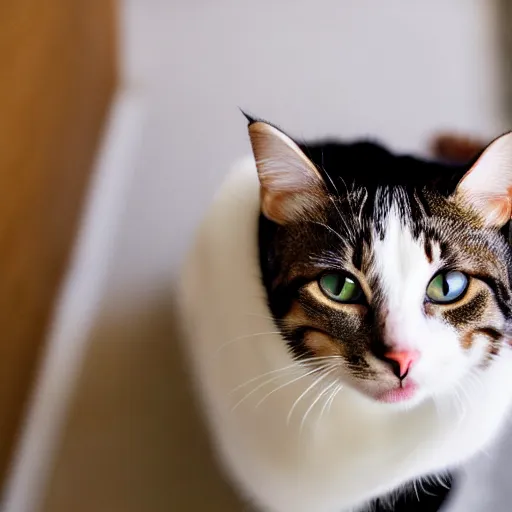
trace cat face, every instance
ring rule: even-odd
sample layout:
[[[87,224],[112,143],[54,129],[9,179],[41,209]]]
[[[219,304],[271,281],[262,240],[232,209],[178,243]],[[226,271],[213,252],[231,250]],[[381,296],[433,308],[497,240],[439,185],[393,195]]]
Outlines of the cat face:
[[[300,147],[283,133],[265,122],[250,122],[249,129],[261,185],[260,262],[269,305],[286,342],[295,358],[312,360],[329,371],[331,375],[375,401],[411,406],[430,396],[442,394],[456,388],[467,375],[488,370],[509,339],[512,316],[510,269],[511,255],[506,233],[511,214],[512,168],[512,134],[504,135],[489,146],[472,166],[453,167],[393,155],[369,142],[350,145],[328,144]]]

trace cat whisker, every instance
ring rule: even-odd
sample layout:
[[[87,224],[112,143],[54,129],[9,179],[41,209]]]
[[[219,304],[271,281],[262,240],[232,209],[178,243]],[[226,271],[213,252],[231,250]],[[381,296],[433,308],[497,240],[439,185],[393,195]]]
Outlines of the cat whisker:
[[[310,357],[303,359],[299,359],[296,361],[303,362],[319,362],[317,361],[323,362],[331,360],[334,361],[343,361],[343,357],[339,355],[331,355],[329,356],[316,356]]]
[[[342,391],[344,387],[341,383],[336,389],[332,396],[329,399],[329,404],[327,408],[327,414],[330,414],[331,409],[334,402],[336,398],[340,391]]]
[[[346,191],[346,196],[347,202],[351,211],[352,216],[355,218],[356,216],[352,205],[351,198],[351,192],[350,192],[346,183],[346,182],[341,175],[339,177],[345,187]],[[339,191],[338,194],[339,196]]]
[[[339,219],[343,224],[350,240],[353,242],[355,241],[354,231],[353,227],[350,226],[347,221],[341,213],[337,204],[334,198],[329,193],[328,196],[330,200],[339,215]],[[329,180],[332,185],[338,196],[340,196],[338,189],[334,183],[331,177],[327,171],[323,168],[322,168],[326,176]],[[348,190],[347,191],[347,201],[351,210],[353,215],[353,212],[349,197]]]
[[[473,384],[476,384],[476,389],[480,388],[480,389],[484,387],[484,386],[483,382],[479,374],[475,372],[470,372],[468,376]]]
[[[365,205],[368,198],[368,189],[365,187],[364,186],[363,193],[364,191],[364,196],[361,200],[361,204],[359,209],[358,220],[360,227],[362,224],[362,217],[364,206]]]
[[[236,387],[229,391],[229,394],[232,394],[244,387],[252,383],[257,381],[262,378],[272,375],[284,372],[296,370],[298,371],[301,367],[297,363],[293,363],[293,364],[277,369],[272,370],[256,376],[236,386]]]
[[[317,428],[318,428],[325,413],[332,398],[336,393],[338,388],[339,388],[340,384],[337,384],[332,390],[329,395],[325,400],[323,405],[319,413],[317,423]]]
[[[335,184],[330,175],[322,165],[322,169],[325,175],[326,176],[333,187],[338,196],[340,196],[338,189]],[[331,195],[329,193],[329,197],[334,206],[338,213],[341,220],[343,220],[346,225],[346,222],[339,209]]]
[[[471,402],[471,398],[464,386],[460,383],[459,382],[459,387],[466,401],[466,405],[469,406]]]
[[[345,239],[342,237],[340,233],[339,233],[331,227],[323,223],[316,221],[311,221],[312,223],[320,226],[325,228],[326,229],[331,232],[338,237],[340,241],[344,244],[346,243]]]
[[[276,380],[281,377],[281,375],[277,375],[268,380],[265,381],[257,386],[249,392],[236,403],[232,408],[231,412],[233,412],[245,401],[251,396],[255,394],[259,390],[268,384]],[[301,374],[299,377],[295,378],[281,386],[273,390],[269,394],[264,397],[265,398],[276,391],[284,387],[300,380],[312,374],[320,372],[322,368],[315,368],[304,374]],[[260,403],[258,401],[257,407]]]
[[[261,383],[254,388],[245,395],[235,404],[231,410],[233,412],[244,402],[251,396],[264,387],[269,384],[281,378],[283,375],[278,375],[270,378]],[[299,380],[302,376],[295,380]],[[316,372],[314,369],[312,373]],[[294,380],[291,381],[294,382]]]
[[[300,424],[299,431],[301,433],[307,418],[311,411],[321,398],[327,393],[328,393],[331,388],[338,383],[335,381],[326,386],[318,395],[312,402],[304,414]],[[334,367],[325,374],[323,378],[327,378],[330,374],[338,368]]]
[[[255,410],[256,409],[262,405],[262,403],[275,393],[280,390],[302,379],[303,378],[313,374],[321,372],[324,368],[317,368],[291,381],[285,383],[272,390],[259,400],[255,406]]]
[[[453,391],[453,396],[456,398],[457,402],[460,406],[459,412],[460,411],[461,413],[461,417],[460,415],[458,422],[460,426],[466,415],[466,412],[464,403],[462,399],[458,390],[460,388],[460,384],[457,384],[454,390]]]
[[[325,371],[332,369],[330,366],[326,368],[322,368],[322,374],[311,384],[303,391],[295,401],[290,409],[289,413],[288,413],[286,421],[289,426],[291,418],[295,409],[300,402],[307,394],[313,388],[326,377]]]
[[[350,227],[345,219],[342,215],[341,212],[338,207],[334,198],[330,195],[329,194],[329,198],[334,207],[337,211],[339,216],[339,218],[343,225],[347,233],[349,240],[354,241],[353,229]]]
[[[312,264],[321,266],[324,268],[326,267],[330,269],[338,269],[343,270],[343,266],[341,263],[341,258],[339,254],[323,253],[321,256],[314,255],[310,255],[309,259]]]
[[[216,355],[223,350],[229,346],[237,342],[255,337],[262,336],[282,334],[281,331],[270,331],[254,333],[249,334],[245,335],[239,336],[228,341],[216,349],[215,353]]]
[[[316,357],[310,358],[300,361],[296,361],[293,363],[284,367],[272,370],[256,376],[238,385],[229,392],[229,394],[233,394],[240,389],[258,380],[268,376],[289,371],[298,371],[302,369],[307,369],[312,366],[317,367],[319,362],[324,362],[338,356],[324,356],[322,357]]]

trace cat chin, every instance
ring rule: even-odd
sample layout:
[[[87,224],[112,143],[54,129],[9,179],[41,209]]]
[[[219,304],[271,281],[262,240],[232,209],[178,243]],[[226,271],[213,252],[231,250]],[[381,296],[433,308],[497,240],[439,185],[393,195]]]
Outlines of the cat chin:
[[[429,396],[418,384],[409,379],[404,385],[399,385],[392,387],[370,389],[366,386],[352,386],[365,398],[375,404],[380,404],[384,407],[392,409],[410,409],[422,403]]]
[[[383,403],[392,404],[398,404],[403,402],[407,402],[414,399],[414,398],[418,392],[418,388],[417,384],[410,380],[409,380],[404,384],[377,394],[374,398],[378,401]]]

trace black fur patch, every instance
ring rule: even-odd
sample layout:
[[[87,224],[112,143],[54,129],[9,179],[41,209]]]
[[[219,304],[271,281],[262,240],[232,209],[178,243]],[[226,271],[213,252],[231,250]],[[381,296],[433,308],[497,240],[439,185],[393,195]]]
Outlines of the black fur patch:
[[[375,500],[368,508],[368,512],[438,512],[455,490],[453,475],[448,474],[442,476],[442,483],[432,480],[422,482],[418,482],[414,485],[410,483],[407,487],[407,492],[402,492],[393,500],[389,504],[387,498]]]

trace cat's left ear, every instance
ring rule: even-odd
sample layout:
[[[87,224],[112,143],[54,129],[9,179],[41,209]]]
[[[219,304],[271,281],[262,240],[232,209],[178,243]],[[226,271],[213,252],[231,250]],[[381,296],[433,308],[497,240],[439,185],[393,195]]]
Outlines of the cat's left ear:
[[[282,225],[303,219],[307,215],[317,207],[321,205],[327,196],[324,181],[318,170],[291,138],[270,124],[260,121],[251,120],[248,129],[261,187],[261,205],[262,213],[269,219]]]
[[[512,131],[494,140],[483,152],[468,172],[462,178],[455,191],[455,199],[476,212],[483,220],[486,226],[500,228],[511,220],[512,212]]]

